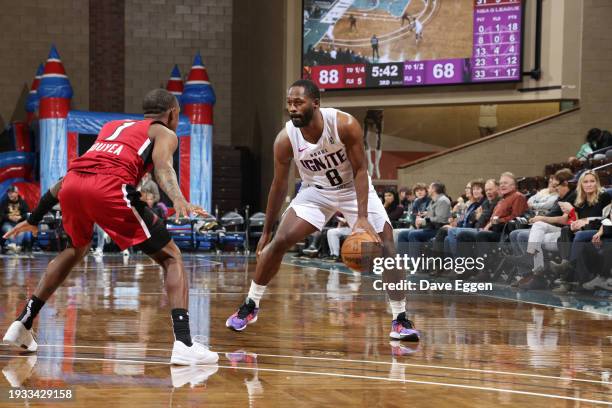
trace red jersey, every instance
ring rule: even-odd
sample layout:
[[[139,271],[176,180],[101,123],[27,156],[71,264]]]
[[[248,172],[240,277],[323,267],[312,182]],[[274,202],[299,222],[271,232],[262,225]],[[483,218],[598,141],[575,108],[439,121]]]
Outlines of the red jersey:
[[[148,129],[154,120],[146,119],[141,121],[127,120],[110,121],[102,127],[95,142],[87,152],[70,163],[69,169],[81,172],[116,176],[127,184],[136,186],[144,174],[150,171],[153,167],[152,156],[153,143],[148,136]]]

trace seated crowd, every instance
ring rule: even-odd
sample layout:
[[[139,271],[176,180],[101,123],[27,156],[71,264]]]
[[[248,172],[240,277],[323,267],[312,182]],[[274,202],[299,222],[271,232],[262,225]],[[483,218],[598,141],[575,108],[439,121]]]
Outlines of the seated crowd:
[[[546,188],[531,192],[519,191],[519,182],[511,172],[502,173],[498,179],[476,179],[467,183],[464,195],[453,201],[446,193],[444,183],[416,183],[412,189],[386,190],[382,199],[392,222],[399,253],[417,257],[421,255],[446,258],[484,258],[484,268],[477,272],[458,274],[452,270],[419,270],[413,272],[480,281],[503,281],[521,289],[551,289],[558,294],[572,290],[612,290],[612,214],[611,209],[612,189],[603,187],[596,171],[589,169],[575,173],[568,168],[563,168],[550,175]],[[341,239],[352,233],[341,214],[337,214],[321,233],[313,234],[299,256],[317,256],[331,262],[340,262]]]

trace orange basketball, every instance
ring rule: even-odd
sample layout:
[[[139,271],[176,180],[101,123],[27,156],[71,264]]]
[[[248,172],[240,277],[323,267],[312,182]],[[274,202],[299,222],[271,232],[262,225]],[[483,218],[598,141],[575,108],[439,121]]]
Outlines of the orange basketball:
[[[356,232],[348,236],[344,242],[341,249],[341,258],[345,265],[354,271],[363,272],[371,266],[373,258],[382,256],[382,246],[374,240],[372,236],[366,232]]]

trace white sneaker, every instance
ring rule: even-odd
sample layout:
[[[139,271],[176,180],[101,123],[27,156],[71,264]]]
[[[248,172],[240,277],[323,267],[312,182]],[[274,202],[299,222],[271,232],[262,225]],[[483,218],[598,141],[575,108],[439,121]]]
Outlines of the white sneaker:
[[[595,278],[590,281],[586,282],[582,285],[584,289],[591,290],[595,290],[596,288],[600,288],[608,290],[612,290],[612,278],[605,279],[599,275],[598,274]]]
[[[33,353],[25,358],[21,357],[10,360],[8,364],[3,368],[2,372],[6,379],[12,387],[16,388],[21,387],[26,380],[30,377],[37,360],[37,356]]]
[[[31,352],[35,352],[37,350],[38,346],[31,333],[31,330],[26,329],[24,325],[19,321],[14,321],[9,327],[3,339],[4,343],[12,345]]]
[[[218,365],[210,366],[189,366],[183,367],[171,366],[170,369],[173,388],[179,388],[188,383],[190,383],[191,387],[192,388],[208,380],[209,377],[215,374],[218,370]]]
[[[191,347],[186,346],[182,341],[175,341],[172,352],[171,361],[170,359],[171,364],[180,365],[212,364],[218,363],[218,354],[209,350],[207,347],[199,343],[194,342]]]

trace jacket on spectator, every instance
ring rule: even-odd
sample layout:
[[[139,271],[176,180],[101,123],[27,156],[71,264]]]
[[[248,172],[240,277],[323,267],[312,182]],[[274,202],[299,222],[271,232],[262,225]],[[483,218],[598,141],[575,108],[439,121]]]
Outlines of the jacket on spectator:
[[[430,229],[437,229],[444,225],[448,224],[448,221],[451,215],[451,203],[449,199],[446,195],[439,195],[435,200],[431,200],[425,220],[426,220],[425,228]]]
[[[527,201],[524,195],[517,191],[508,194],[500,200],[493,211],[492,217],[498,217],[498,225],[504,224],[525,213],[528,209]]]
[[[549,194],[548,189],[544,189],[537,192],[536,194],[529,198],[528,203],[529,208],[534,211],[536,215],[540,215],[551,209],[558,200],[558,194]]]
[[[598,229],[601,225],[601,220],[603,217],[603,209],[609,205],[612,201],[612,197],[604,190],[599,193],[598,200],[594,205],[590,205],[586,202],[579,206],[575,206],[577,217],[578,219],[589,218],[590,223],[583,227],[583,230],[589,230]]]
[[[567,202],[573,205],[576,199],[577,193],[575,189],[571,189],[564,197],[559,197],[552,207],[544,216],[551,217],[555,217],[562,216],[563,212],[558,202]]]
[[[489,221],[493,213],[494,209],[500,200],[500,197],[496,197],[495,199],[491,201],[487,199],[481,204],[482,212],[480,216],[476,222],[475,227],[479,229],[484,227]]]
[[[385,207],[389,218],[391,222],[396,221],[401,218],[404,212],[404,207],[401,205],[397,205],[394,209],[386,208]]]
[[[413,202],[409,218],[410,223],[414,224],[416,217],[419,212],[426,212],[431,201],[431,199],[428,195],[424,197],[415,199]]]
[[[476,210],[487,201],[485,197],[484,199],[480,200],[481,201],[471,203],[466,210],[463,218],[457,225],[457,227],[464,228],[473,228],[477,221],[476,218]]]
[[[4,201],[0,205],[0,213],[2,216],[2,222],[12,222],[9,217],[12,214],[19,214],[21,218],[18,222],[19,222],[25,219],[29,210],[27,203],[19,195],[17,202],[13,203],[6,197]]]

